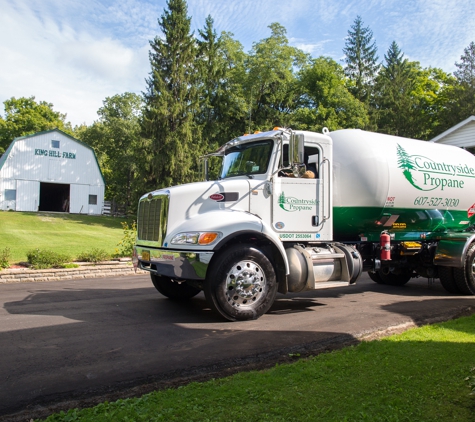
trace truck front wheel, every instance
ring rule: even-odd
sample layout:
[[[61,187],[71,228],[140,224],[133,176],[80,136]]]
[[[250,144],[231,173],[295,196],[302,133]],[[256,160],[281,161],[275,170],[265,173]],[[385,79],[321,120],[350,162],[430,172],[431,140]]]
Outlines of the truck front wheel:
[[[194,287],[187,284],[186,281],[180,282],[175,281],[167,277],[151,274],[151,279],[154,286],[161,294],[173,300],[184,300],[189,299],[197,295],[201,291]]]
[[[224,251],[217,259],[213,265],[206,281],[204,290],[206,298],[210,306],[223,317],[231,321],[256,319],[268,311],[275,299],[278,287],[274,269],[270,261],[264,253],[250,245],[235,245]]]
[[[475,295],[475,243],[469,247],[465,260],[463,268],[454,268],[453,271],[454,278],[458,288],[462,294],[471,295]]]

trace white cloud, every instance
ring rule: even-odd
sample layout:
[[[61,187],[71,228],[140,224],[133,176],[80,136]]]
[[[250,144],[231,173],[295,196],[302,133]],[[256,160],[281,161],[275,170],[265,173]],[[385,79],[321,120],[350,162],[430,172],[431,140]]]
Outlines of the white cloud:
[[[148,45],[144,45],[140,48],[130,48],[119,39],[111,39],[106,33],[102,34],[97,29],[94,34],[87,32],[88,26],[64,16],[62,22],[46,8],[37,9],[29,8],[27,3],[19,3],[14,6],[7,2],[0,17],[0,37],[9,41],[0,45],[0,56],[3,62],[0,72],[0,102],[12,97],[35,96],[37,101],[47,101],[53,103],[56,111],[67,113],[67,117],[73,124],[90,123],[97,118],[97,111],[105,97],[128,91],[139,92],[144,89],[144,80],[148,72]],[[60,8],[58,12],[62,17],[62,12]]]
[[[53,103],[55,110],[68,114],[68,118],[73,124],[90,123],[97,118],[96,112],[106,97],[129,91],[138,93],[145,90],[145,79],[149,72],[148,54],[149,40],[160,34],[158,20],[167,4],[165,0],[23,0],[0,0],[0,103],[11,97],[30,96]],[[357,15],[361,16],[365,25],[372,28],[381,59],[394,39],[407,57],[421,62],[423,67],[436,66],[450,72],[470,42],[475,40],[475,2],[471,0],[331,0],[187,0],[195,36],[204,27],[206,16],[212,15],[217,32],[225,31],[234,33],[234,37],[249,51],[253,44],[271,35],[268,25],[276,21],[285,27],[291,44],[315,56],[329,56],[340,62],[346,36]]]

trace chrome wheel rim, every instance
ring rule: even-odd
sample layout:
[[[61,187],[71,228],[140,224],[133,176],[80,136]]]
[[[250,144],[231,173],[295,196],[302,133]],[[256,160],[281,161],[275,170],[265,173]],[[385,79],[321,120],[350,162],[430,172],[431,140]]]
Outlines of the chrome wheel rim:
[[[256,263],[256,262],[248,260],[242,260],[232,266],[232,267],[226,276],[226,297],[229,304],[235,308],[242,307],[248,307],[253,305],[258,302],[260,297],[264,294],[266,282],[266,278],[261,266]]]

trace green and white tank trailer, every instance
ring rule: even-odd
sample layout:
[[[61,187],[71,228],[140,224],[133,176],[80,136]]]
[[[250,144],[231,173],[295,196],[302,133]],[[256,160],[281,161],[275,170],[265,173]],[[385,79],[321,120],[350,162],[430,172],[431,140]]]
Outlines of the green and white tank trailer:
[[[379,284],[403,285],[415,277],[439,278],[446,291],[459,294],[475,295],[475,156],[456,147],[357,130],[324,131],[320,133],[277,128],[272,131],[237,137],[203,158],[206,169],[209,157],[222,157],[219,178],[161,189],[143,195],[139,201],[134,266],[150,272],[153,284],[161,294],[175,300],[190,299],[203,290],[212,309],[229,321],[255,319],[269,310],[277,293],[296,292],[354,284],[364,270]]]

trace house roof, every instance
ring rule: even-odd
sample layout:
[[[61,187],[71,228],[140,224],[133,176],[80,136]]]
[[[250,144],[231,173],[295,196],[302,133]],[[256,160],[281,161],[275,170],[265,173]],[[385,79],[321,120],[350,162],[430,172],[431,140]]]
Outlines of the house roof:
[[[473,121],[475,121],[475,116],[472,115],[466,119],[442,133],[430,140],[430,142],[438,142],[450,134],[463,127]]]

